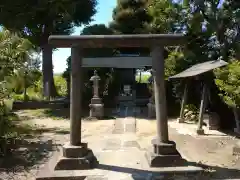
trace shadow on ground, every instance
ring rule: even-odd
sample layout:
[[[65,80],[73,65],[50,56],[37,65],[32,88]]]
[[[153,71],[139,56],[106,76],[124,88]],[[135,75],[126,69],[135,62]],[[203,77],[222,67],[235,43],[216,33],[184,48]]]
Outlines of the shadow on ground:
[[[234,131],[226,130],[224,130],[220,131],[228,135],[229,136],[230,136],[240,139],[240,134],[235,133]]]
[[[53,143],[53,140],[46,140],[42,135],[43,133],[64,134],[69,134],[69,130],[65,130],[57,128],[52,128],[36,127],[28,125],[18,124],[13,124],[9,132],[15,135],[8,137],[4,137],[4,143],[1,142],[0,147],[0,152],[2,152],[0,159],[0,172],[7,172],[5,173],[12,172],[10,173],[25,171],[32,168],[32,167],[37,165],[41,162],[48,158],[49,153],[52,151],[56,151],[56,148],[61,145]],[[18,122],[22,120],[15,117],[13,122]]]
[[[240,179],[240,170],[236,169],[230,169],[221,167],[213,166],[209,166],[201,164],[198,164],[194,162],[189,162],[188,165],[197,166],[203,167],[204,171],[196,174],[196,172],[194,173],[183,174],[178,172],[174,172],[164,173],[153,171],[143,170],[132,168],[116,166],[113,165],[99,164],[97,168],[103,170],[107,170],[116,172],[120,172],[130,174],[132,175],[132,178],[137,180],[141,177],[145,177],[146,179],[150,179],[155,177],[157,178],[161,177],[165,180],[181,179],[182,180],[207,180],[216,179],[220,180],[229,179]]]
[[[33,166],[37,166],[40,163],[42,163],[46,161],[51,151],[56,151],[56,148],[61,145],[57,144],[54,144],[52,140],[47,140],[35,139],[34,141],[32,140],[20,140],[16,141],[16,144],[14,144],[15,148],[4,157],[4,158],[0,159],[0,172],[13,173],[20,172],[32,169]]]

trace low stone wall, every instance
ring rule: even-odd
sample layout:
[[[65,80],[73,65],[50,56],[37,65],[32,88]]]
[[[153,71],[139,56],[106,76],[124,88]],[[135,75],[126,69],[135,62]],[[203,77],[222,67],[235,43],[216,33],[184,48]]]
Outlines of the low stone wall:
[[[13,103],[13,110],[31,109],[52,108],[63,108],[65,105],[67,108],[68,104],[69,103],[62,101],[55,102],[53,101],[28,101],[26,102],[18,101]]]

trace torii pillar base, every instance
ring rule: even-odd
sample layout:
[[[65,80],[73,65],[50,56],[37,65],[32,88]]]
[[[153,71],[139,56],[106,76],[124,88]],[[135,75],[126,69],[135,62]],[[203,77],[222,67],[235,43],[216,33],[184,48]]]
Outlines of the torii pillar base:
[[[68,143],[63,146],[63,154],[59,159],[56,164],[54,170],[85,170],[94,168],[97,164],[98,163],[96,158],[93,153],[91,149],[88,148],[86,143],[82,143],[80,146],[74,146],[69,144],[71,143]]]
[[[183,165],[185,161],[181,156],[179,152],[177,151],[175,142],[171,141],[167,142],[168,143],[158,142],[158,140],[154,139],[153,141],[152,139],[153,149],[152,151],[147,151],[145,155],[150,167],[168,167],[181,166]]]

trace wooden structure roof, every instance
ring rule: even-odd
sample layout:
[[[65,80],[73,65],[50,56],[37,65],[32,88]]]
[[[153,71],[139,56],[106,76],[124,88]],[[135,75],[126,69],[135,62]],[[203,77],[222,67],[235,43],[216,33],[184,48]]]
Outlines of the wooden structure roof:
[[[202,63],[201,63],[194,65],[187,69],[181,72],[180,73],[173,76],[169,77],[169,79],[184,78],[196,76],[212,70],[223,66],[227,65],[228,63],[222,60],[217,60],[213,61],[209,61]]]

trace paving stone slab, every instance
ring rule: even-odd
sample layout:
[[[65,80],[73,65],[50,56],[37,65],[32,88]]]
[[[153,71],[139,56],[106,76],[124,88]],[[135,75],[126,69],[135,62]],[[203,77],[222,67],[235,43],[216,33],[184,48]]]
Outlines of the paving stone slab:
[[[166,177],[173,176],[177,174],[194,174],[202,172],[203,168],[191,166],[177,167],[151,168],[149,167],[144,155],[145,152],[140,150],[137,148],[132,148],[127,150],[117,151],[112,151],[108,152],[104,151],[94,153],[99,161],[99,165],[95,169],[89,170],[84,170],[54,171],[52,167],[53,163],[49,162],[42,171],[38,175],[37,180],[59,180],[72,179],[83,180],[81,179],[92,180],[96,179],[103,180],[145,180],[149,179],[150,180],[164,179]],[[55,153],[55,154],[50,161],[54,161],[54,157],[59,156],[59,153]]]
[[[233,147],[233,155],[240,155],[240,144],[239,143],[237,144]]]

